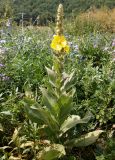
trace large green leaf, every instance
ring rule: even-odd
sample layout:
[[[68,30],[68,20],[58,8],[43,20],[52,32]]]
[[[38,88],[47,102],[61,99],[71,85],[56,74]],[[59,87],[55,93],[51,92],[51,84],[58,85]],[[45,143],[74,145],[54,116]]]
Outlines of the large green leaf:
[[[58,123],[52,114],[45,108],[46,109],[42,108],[37,108],[33,106],[31,107],[25,106],[26,111],[30,119],[35,122],[39,124],[41,121],[45,123],[47,126],[48,124],[48,126],[52,131],[56,131],[59,130]]]
[[[56,86],[56,82],[55,84],[56,80],[56,76],[57,78],[55,71],[52,70],[47,67],[45,67],[47,71],[49,77],[49,81],[55,88]]]
[[[84,123],[88,123],[88,122],[91,118],[92,117],[92,113],[91,112],[87,112],[89,113],[86,113],[85,117],[82,119],[81,120],[80,116],[76,115],[72,115],[67,118],[61,126],[60,131],[62,132],[60,136],[67,131],[73,127],[77,124]]]
[[[59,112],[59,106],[58,105],[56,96],[55,96],[46,89],[45,88],[41,88],[42,93],[43,97],[43,102],[46,107],[50,110],[53,115],[57,116]]]
[[[67,91],[72,88],[75,84],[75,77],[74,76],[75,72],[72,72],[71,74],[66,77],[66,79],[64,79],[64,82],[62,88],[61,86],[61,91]]]
[[[68,116],[68,115],[72,109],[73,107],[73,98],[72,93],[70,96],[69,93],[67,95],[66,91],[65,93],[61,94],[59,99],[58,102],[58,103],[60,107],[60,114],[59,116],[60,122],[61,125],[64,121]]]
[[[90,132],[86,134],[81,136],[81,137],[73,139],[69,141],[69,140],[65,142],[65,145],[69,147],[78,147],[87,146],[93,144],[98,138],[101,133],[105,131],[102,130],[95,130],[97,131]]]
[[[36,106],[38,108],[42,107],[40,106],[41,105],[37,103],[34,99],[26,97],[24,97],[23,101],[20,102],[25,106],[25,105],[32,106]]]
[[[34,123],[42,124],[43,122],[36,111],[38,107],[39,108],[43,108],[40,106],[40,104],[34,102],[36,101],[32,100],[32,101],[27,98],[25,98],[23,102],[22,100],[22,104],[24,105],[24,108],[27,114],[31,121],[36,122]],[[35,109],[32,109],[31,106],[35,107]]]
[[[63,145],[59,144],[52,144],[54,145],[45,148],[40,152],[38,154],[37,159],[40,160],[52,160],[57,159],[65,155],[66,153],[65,154],[65,149]]]

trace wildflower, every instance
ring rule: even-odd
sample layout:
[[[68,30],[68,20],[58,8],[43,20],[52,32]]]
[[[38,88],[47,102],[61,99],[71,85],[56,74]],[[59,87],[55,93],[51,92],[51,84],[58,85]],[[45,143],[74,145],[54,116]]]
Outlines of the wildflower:
[[[96,44],[95,42],[93,45],[94,48],[97,48],[98,46],[97,42]]]
[[[112,47],[115,47],[115,38],[112,43]]]
[[[106,47],[102,50],[104,51],[108,51],[109,47]]]
[[[56,30],[56,34],[58,35],[62,35],[63,33],[63,22],[62,24],[63,20],[63,6],[64,5],[60,4],[57,11],[57,17]]]
[[[78,52],[79,48],[78,45],[75,45],[74,47],[74,51],[77,52]]]
[[[8,76],[4,76],[3,79],[3,81],[5,81],[9,80],[9,77]]]
[[[115,62],[115,58],[114,57],[112,61]]]
[[[73,42],[68,42],[68,43],[71,47],[73,44]]]
[[[1,45],[2,43],[6,43],[6,40],[0,40]]]
[[[0,29],[0,33],[3,33],[5,31],[1,30]]]
[[[4,74],[0,74],[0,76],[1,80],[5,81],[9,80],[9,77]]]
[[[1,63],[0,62],[0,67],[4,67],[5,65]]]
[[[69,51],[69,45],[67,43],[66,39],[63,35],[63,27],[62,23],[63,19],[63,6],[64,5],[60,4],[57,11],[57,16],[56,31],[56,35],[54,35],[54,38],[51,43],[51,48],[55,50],[56,51],[61,54],[62,53],[63,55],[63,52],[68,53]]]
[[[0,77],[3,77],[4,75],[5,74],[0,74]]]
[[[63,51],[68,53],[69,51],[69,45],[68,47],[67,42],[64,36],[62,35],[54,35],[54,39],[53,39],[51,44],[51,48],[55,50],[55,51],[59,51],[59,52]]]
[[[0,45],[0,54],[3,54],[7,52],[8,50],[8,48],[2,47]]]

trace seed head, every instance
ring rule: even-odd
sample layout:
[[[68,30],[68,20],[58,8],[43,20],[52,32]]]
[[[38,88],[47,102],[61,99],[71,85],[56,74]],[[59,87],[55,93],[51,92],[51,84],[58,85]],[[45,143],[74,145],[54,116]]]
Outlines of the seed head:
[[[63,6],[64,5],[60,4],[57,10],[57,17],[56,30],[56,34],[58,35],[62,35],[63,33],[63,23],[62,25],[63,21]]]

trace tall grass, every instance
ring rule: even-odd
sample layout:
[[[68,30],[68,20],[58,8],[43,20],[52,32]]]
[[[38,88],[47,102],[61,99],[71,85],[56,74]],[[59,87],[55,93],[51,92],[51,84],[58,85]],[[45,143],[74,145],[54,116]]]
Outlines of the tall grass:
[[[104,7],[100,9],[93,8],[87,11],[88,12],[81,13],[78,15],[73,17],[73,18],[70,23],[68,23],[67,27],[67,31],[72,34],[72,33],[77,34],[84,34],[88,33],[88,34],[92,32],[107,32],[114,33],[115,31],[115,9],[111,9],[111,10],[107,8]]]

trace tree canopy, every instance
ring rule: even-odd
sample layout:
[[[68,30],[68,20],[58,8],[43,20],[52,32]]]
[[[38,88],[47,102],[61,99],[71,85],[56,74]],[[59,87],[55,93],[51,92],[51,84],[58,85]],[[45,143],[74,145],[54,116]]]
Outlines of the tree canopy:
[[[115,1],[113,0],[86,0],[88,1],[84,0],[0,0],[0,16],[2,17],[4,16],[11,17],[11,16],[17,21],[21,19],[21,14],[19,13],[25,13],[24,16],[24,20],[28,21],[31,19],[34,21],[39,16],[40,23],[46,23],[49,21],[54,21],[55,19],[55,15],[56,9],[59,3],[62,3],[64,6],[64,12],[66,17],[69,16],[71,16],[73,14],[77,14],[77,13],[85,11],[91,7],[94,6],[97,8],[99,8],[102,6],[106,6],[110,8],[114,8],[115,6]]]

